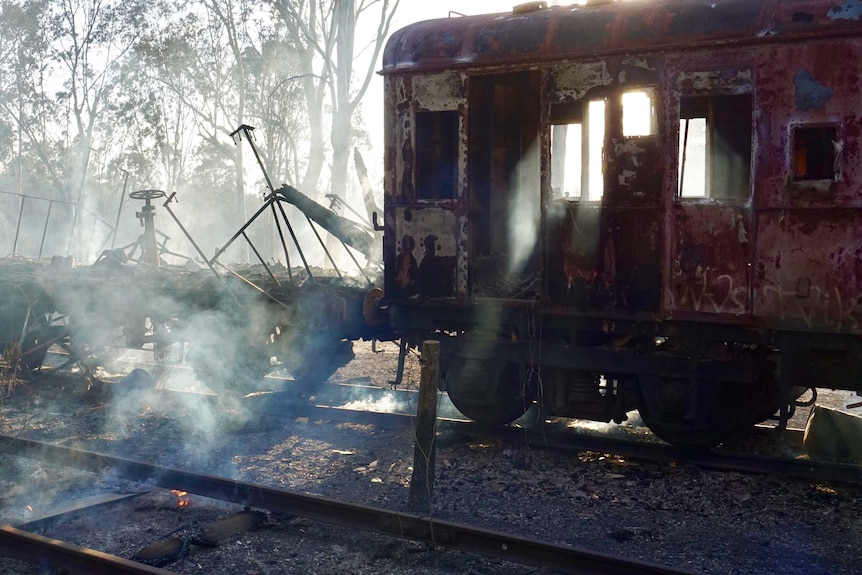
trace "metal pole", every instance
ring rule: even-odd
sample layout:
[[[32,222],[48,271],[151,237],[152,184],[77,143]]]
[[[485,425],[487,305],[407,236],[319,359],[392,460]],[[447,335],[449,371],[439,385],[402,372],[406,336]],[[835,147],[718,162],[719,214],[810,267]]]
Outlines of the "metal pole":
[[[254,221],[274,200],[275,196],[273,195],[269,195],[266,203],[262,206],[257,211],[227,243],[223,247],[218,250],[211,260],[208,260],[208,263],[215,262],[221,254],[225,252],[230,246]]]
[[[124,170],[125,174],[123,188],[120,198],[120,202],[118,207],[116,220],[115,225],[113,230],[113,234],[111,244],[111,249],[114,249],[115,245],[116,238],[122,210],[125,200],[126,196],[126,192],[129,175],[128,171]]]
[[[346,244],[342,243],[347,253],[350,257],[358,269],[362,274],[365,278],[369,285],[374,283],[368,276],[358,262],[355,256],[350,249]]]
[[[298,240],[281,203],[280,197],[278,203],[278,208],[292,238],[308,275],[311,280],[315,281],[307,261],[301,248],[299,245]],[[276,197],[274,194],[272,197]]]
[[[313,224],[310,218],[306,214],[306,218],[311,228],[318,240],[325,254],[339,277],[339,278],[343,277],[339,269],[330,253],[316,228]]]
[[[45,241],[48,225],[54,200],[49,201],[49,206],[46,218],[41,241],[40,246],[38,259],[42,258],[43,249]]]
[[[73,216],[70,233],[69,233],[67,245],[67,255],[71,253],[71,246],[74,240],[74,236],[77,225],[78,212],[78,208],[77,204],[70,202],[71,207],[73,212]]]
[[[168,197],[164,203],[163,206],[195,249],[214,275],[221,281],[225,288],[233,297],[241,309],[244,307],[238,296],[230,289],[227,283],[221,275],[217,272],[212,264],[208,260],[200,248],[172,210],[169,205],[173,200],[177,192],[172,192]]]
[[[14,239],[12,252],[13,254],[17,253],[17,245],[19,237],[21,223],[23,212],[24,204],[27,197],[22,195],[20,204],[18,220],[16,230],[15,239]]]
[[[242,235],[245,239],[258,259],[277,286],[282,287],[279,281],[274,275],[258,251],[253,243],[243,230]]]
[[[260,168],[265,178],[269,190],[273,195],[275,191],[261,158],[252,138],[252,134],[254,127],[244,124],[231,134],[231,137],[241,132],[245,135],[245,138],[248,142],[254,154]],[[277,215],[275,205],[271,204],[273,219],[278,231],[283,249],[288,270],[290,270],[290,262],[288,250],[286,244]]]

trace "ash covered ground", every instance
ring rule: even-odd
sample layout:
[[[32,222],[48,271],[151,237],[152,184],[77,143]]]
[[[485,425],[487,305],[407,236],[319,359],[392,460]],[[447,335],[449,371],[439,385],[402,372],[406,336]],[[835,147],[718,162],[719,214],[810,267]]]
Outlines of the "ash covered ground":
[[[565,454],[447,432],[439,436],[433,517],[707,573],[748,575],[857,573],[862,540],[860,487],[785,478],[704,470],[692,466],[639,462],[599,453]],[[72,373],[6,389],[0,409],[0,432],[228,478],[406,512],[413,453],[413,432],[273,415],[246,417],[237,405],[225,404],[208,396],[158,392],[135,396],[90,392]],[[432,548],[424,544],[349,530],[299,518],[266,514],[257,529],[236,534],[214,547],[190,546],[188,556],[165,567],[172,572],[257,575],[296,572],[334,574],[530,574],[543,570]],[[241,507],[190,495],[189,506],[179,506],[177,496],[166,490],[0,454],[0,520],[16,526],[65,501],[100,493],[122,491],[140,493],[131,499],[57,521],[39,532],[50,537],[128,558],[168,536],[191,539],[213,521],[239,511]],[[369,343],[357,343],[357,358],[334,375],[331,382],[359,384],[352,406],[392,408],[393,396],[372,402],[362,395],[362,386],[385,387],[394,376],[397,347],[382,343],[374,354]],[[203,393],[209,391],[180,366],[170,372],[166,385]],[[0,572],[14,574],[42,573],[38,568],[0,558]],[[416,388],[420,372],[415,357],[409,358],[403,386]],[[134,365],[105,366],[117,377]],[[271,380],[272,386],[292,384]]]

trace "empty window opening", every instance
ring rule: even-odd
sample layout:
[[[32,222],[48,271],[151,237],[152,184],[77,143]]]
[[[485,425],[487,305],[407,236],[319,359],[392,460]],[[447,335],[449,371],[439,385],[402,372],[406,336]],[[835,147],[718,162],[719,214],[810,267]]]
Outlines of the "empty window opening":
[[[793,165],[794,181],[829,180],[835,180],[840,179],[840,168],[839,163],[841,143],[836,139],[836,126],[815,126],[813,127],[796,127],[793,131]]]
[[[438,111],[434,112],[416,112],[416,189],[418,198],[431,200],[442,199],[452,199],[456,198],[458,126],[458,113],[454,111]]]
[[[705,197],[707,193],[707,181],[706,177],[707,171],[706,140],[707,136],[706,127],[706,117],[702,118],[689,118],[681,119],[680,132],[680,142],[679,147],[681,156],[679,166],[680,197]]]
[[[684,97],[680,99],[680,112],[678,193],[679,197],[731,199],[746,199],[750,193],[752,137],[752,99],[750,94],[730,96]]]
[[[639,137],[656,135],[656,119],[654,100],[654,91],[650,89],[630,91],[622,93],[622,125],[624,137]]]
[[[469,224],[469,266],[468,288],[471,294],[486,297],[526,297],[528,290],[509,291],[516,286],[531,286],[537,279],[537,246],[541,216],[541,176],[538,140],[541,93],[541,74],[537,71],[470,76],[468,90],[467,169]]]
[[[604,100],[594,100],[584,103],[560,105],[552,107],[551,146],[551,184],[555,197],[593,201],[601,200],[604,188],[603,175],[603,149],[605,134],[605,112],[606,104]]]

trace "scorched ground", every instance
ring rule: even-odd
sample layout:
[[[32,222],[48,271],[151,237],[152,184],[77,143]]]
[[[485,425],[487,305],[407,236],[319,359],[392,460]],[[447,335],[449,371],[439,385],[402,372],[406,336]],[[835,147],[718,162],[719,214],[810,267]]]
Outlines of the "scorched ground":
[[[544,450],[446,434],[439,436],[434,517],[710,573],[731,574],[848,574],[858,572],[860,489],[854,486],[818,484],[796,479],[701,470],[694,467],[637,462],[599,453],[564,455]],[[0,432],[266,485],[397,510],[405,510],[413,453],[412,433],[299,418],[258,417],[248,420],[205,397],[160,391],[129,399],[107,390],[95,395],[69,374],[9,388],[3,399]],[[172,572],[265,575],[289,572],[344,574],[527,574],[539,570],[431,548],[417,543],[351,531],[293,517],[267,515],[259,529],[235,535],[214,548],[192,546],[187,557],[165,567]],[[177,506],[177,497],[168,491],[3,455],[2,460],[2,520],[15,525],[60,501],[106,491],[148,491],[136,498],[58,522],[43,533],[50,537],[128,558],[166,535],[191,537],[209,523],[240,508],[191,495],[189,507]],[[384,387],[392,378],[397,352],[395,345],[381,345],[373,354],[370,345],[358,345],[356,359],[334,375],[331,381]],[[2,559],[0,570],[12,574],[40,573],[39,569]],[[405,386],[418,385],[419,369],[412,355],[405,372]],[[184,378],[178,367],[168,381],[206,392],[204,385]],[[116,376],[131,366],[116,365]]]

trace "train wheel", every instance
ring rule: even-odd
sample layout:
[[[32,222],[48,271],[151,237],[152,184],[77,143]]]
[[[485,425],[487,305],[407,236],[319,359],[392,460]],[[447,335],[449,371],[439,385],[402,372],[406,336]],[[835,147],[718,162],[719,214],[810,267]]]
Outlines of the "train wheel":
[[[643,398],[639,411],[644,423],[656,436],[669,443],[680,446],[706,448],[715,446],[750,427],[752,419],[743,385],[701,381],[695,394],[691,393],[691,380],[675,378],[641,377],[641,389]]]
[[[447,370],[445,388],[453,405],[465,416],[476,422],[488,425],[499,425],[509,423],[521,417],[531,407],[535,393],[531,390],[529,385],[523,382],[518,364],[485,360],[463,359],[458,358]]]

